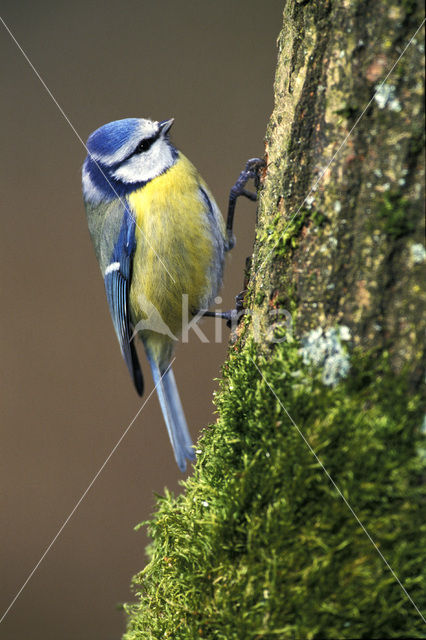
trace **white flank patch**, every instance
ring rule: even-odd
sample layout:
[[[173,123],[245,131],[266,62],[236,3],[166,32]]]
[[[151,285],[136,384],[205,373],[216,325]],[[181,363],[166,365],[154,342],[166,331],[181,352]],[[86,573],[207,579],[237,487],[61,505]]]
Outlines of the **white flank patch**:
[[[120,269],[120,262],[114,262],[107,266],[107,267],[105,270],[105,276],[114,271],[116,271]]]

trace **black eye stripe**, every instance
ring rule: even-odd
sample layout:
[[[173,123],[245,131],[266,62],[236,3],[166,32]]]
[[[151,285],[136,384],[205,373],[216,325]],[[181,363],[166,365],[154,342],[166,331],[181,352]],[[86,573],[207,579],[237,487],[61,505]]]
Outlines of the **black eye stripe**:
[[[140,141],[132,155],[141,153],[147,151],[157,139],[159,135],[155,135]]]
[[[113,168],[121,165],[132,157],[140,154],[147,151],[155,142],[159,138],[161,133],[161,128],[156,133],[151,136],[140,141],[134,150],[127,156],[123,159],[112,165]]]
[[[156,133],[151,136],[140,141],[133,152],[129,154],[126,160],[130,158],[135,155],[148,151],[150,148],[159,137],[161,132],[160,128]]]

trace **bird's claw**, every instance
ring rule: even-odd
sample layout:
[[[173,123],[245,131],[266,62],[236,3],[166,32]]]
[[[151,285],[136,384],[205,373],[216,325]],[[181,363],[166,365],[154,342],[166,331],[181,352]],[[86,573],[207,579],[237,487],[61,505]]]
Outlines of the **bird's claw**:
[[[265,161],[260,158],[252,158],[247,161],[245,168],[241,173],[235,184],[231,190],[232,195],[235,199],[242,195],[254,201],[257,199],[257,194],[249,192],[244,188],[247,182],[251,179],[255,179],[255,187],[257,192],[260,180],[259,169],[265,165]]]
[[[227,327],[233,330],[237,327],[240,322],[242,317],[246,314],[245,303],[245,296],[247,292],[247,288],[241,292],[235,297],[235,308],[229,312],[229,316],[226,322]]]

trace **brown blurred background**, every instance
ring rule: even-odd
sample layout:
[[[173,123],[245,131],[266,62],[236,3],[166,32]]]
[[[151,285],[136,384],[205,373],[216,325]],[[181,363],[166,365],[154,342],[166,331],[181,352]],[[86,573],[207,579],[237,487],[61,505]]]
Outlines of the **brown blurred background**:
[[[80,170],[85,150],[5,30],[1,26],[2,94],[2,128],[1,333],[2,391],[1,414],[1,616],[141,406],[123,362],[110,319],[101,278],[89,238],[81,196]],[[29,2],[3,1],[2,16],[83,139],[104,122],[130,116],[160,119],[176,117],[172,138],[201,171],[225,214],[228,191],[247,158],[263,153],[263,137],[272,105],[276,37],[281,24],[282,0],[197,2],[186,0],[103,2]],[[125,622],[117,604],[130,599],[129,580],[145,564],[146,531],[134,532],[133,527],[152,513],[155,493],[162,493],[165,486],[176,492],[182,475],[176,467],[156,396],[152,397],[0,626],[0,639],[109,640],[120,638]],[[214,420],[212,396],[227,349],[225,329],[223,344],[202,344],[194,333],[190,343],[179,347],[174,367],[187,417],[195,438],[200,428]],[[238,205],[236,217],[237,246],[227,264],[222,309],[230,308],[242,284],[244,258],[251,253],[256,207],[247,201]],[[203,327],[212,340],[214,321],[205,321]],[[153,386],[148,374],[145,399]]]

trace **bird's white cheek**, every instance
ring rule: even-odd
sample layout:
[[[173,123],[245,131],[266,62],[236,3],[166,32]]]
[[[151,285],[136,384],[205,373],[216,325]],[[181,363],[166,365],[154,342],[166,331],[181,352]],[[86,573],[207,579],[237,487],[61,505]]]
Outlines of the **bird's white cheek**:
[[[113,174],[114,178],[126,183],[132,183],[151,180],[162,173],[173,165],[174,161],[171,149],[167,144],[159,144],[157,143],[147,152],[132,157],[126,162],[121,165]]]

